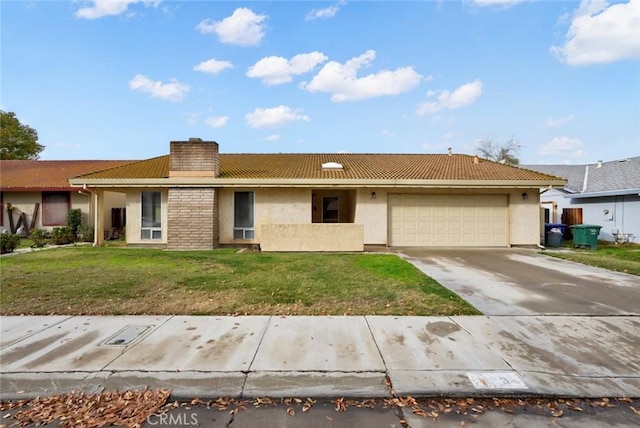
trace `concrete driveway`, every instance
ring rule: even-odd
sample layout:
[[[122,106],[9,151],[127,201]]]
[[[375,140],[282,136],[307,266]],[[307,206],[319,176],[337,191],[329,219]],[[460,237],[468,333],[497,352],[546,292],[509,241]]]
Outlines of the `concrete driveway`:
[[[640,277],[619,273],[545,256],[533,249],[438,249],[405,248],[396,250],[398,254],[416,266],[422,271],[459,295],[487,315],[640,315]]]

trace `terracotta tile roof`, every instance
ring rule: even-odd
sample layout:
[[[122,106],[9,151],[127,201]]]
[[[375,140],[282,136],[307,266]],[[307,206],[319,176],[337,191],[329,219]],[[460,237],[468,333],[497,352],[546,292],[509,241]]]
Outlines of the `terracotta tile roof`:
[[[484,160],[474,164],[473,156],[458,154],[451,155],[443,154],[220,154],[220,179],[361,179],[382,180],[387,179],[414,180],[509,180],[558,181],[559,177]],[[163,178],[169,176],[169,156],[167,155],[85,175],[81,178],[98,179],[126,179]],[[323,170],[322,163],[335,162],[343,165],[343,170]]]
[[[38,191],[50,189],[54,190],[70,188],[68,178],[91,172],[122,165],[133,161],[113,160],[88,160],[64,161],[0,160],[0,190],[5,191],[22,191],[29,190]]]

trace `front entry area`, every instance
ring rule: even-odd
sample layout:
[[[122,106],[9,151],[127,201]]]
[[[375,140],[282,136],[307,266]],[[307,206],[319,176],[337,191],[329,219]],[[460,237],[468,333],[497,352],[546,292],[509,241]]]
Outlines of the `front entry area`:
[[[503,247],[508,246],[507,203],[507,195],[435,195],[413,194],[390,194],[388,198],[389,246],[430,246],[480,247],[484,246]]]

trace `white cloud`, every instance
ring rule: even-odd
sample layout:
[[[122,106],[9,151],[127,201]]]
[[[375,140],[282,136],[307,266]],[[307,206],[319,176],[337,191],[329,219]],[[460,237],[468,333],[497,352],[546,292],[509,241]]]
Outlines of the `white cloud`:
[[[395,133],[387,130],[383,130],[382,132],[382,136],[383,135],[387,137],[391,137],[395,136]]]
[[[190,89],[189,85],[178,82],[176,79],[171,79],[171,83],[163,83],[160,81],[153,81],[144,75],[138,74],[129,81],[129,86],[131,90],[150,94],[152,97],[174,102],[181,101]]]
[[[264,139],[267,141],[277,141],[281,139],[281,136],[278,134],[273,134],[268,136]]]
[[[309,117],[301,113],[297,110],[294,110],[287,106],[282,105],[272,108],[256,108],[253,112],[249,113],[244,117],[248,125],[254,128],[271,127],[277,127],[293,121],[309,121]]]
[[[232,62],[228,61],[220,61],[213,58],[210,59],[202,62],[194,66],[194,70],[203,72],[215,75],[228,68],[233,68]]]
[[[437,100],[432,102],[426,102],[419,105],[415,113],[421,116],[437,112],[443,109],[454,109],[472,104],[482,94],[482,83],[478,78],[473,81],[462,85],[454,91],[450,92],[446,90],[437,92],[430,90],[427,94],[428,97],[435,97],[437,94]]]
[[[325,8],[319,9],[314,9],[307,14],[305,18],[306,22],[307,21],[318,19],[326,19],[334,17],[337,13],[346,3],[346,1],[342,0],[337,3],[331,6]]]
[[[251,78],[261,78],[263,82],[269,85],[276,85],[290,82],[293,75],[303,74],[311,71],[319,64],[325,62],[328,58],[320,52],[315,51],[310,53],[299,54],[288,60],[286,58],[275,56],[266,57],[261,59],[249,68],[246,75]]]
[[[538,152],[541,155],[567,156],[568,155],[574,157],[584,157],[585,153],[582,149],[582,142],[579,140],[564,136],[559,137],[555,137],[547,143],[542,146]]]
[[[214,117],[213,116],[205,119],[205,124],[211,127],[215,128],[219,128],[225,126],[229,118],[228,116],[224,116]]]
[[[326,63],[314,78],[308,83],[304,82],[300,86],[310,92],[326,92],[332,94],[331,100],[335,102],[352,101],[387,95],[396,95],[411,90],[420,83],[422,76],[411,67],[399,68],[393,71],[384,70],[362,77],[357,77],[358,70],[372,62],[375,57],[375,50],[368,50],[363,54],[347,61],[343,64],[333,61]]]
[[[220,21],[211,21],[211,19],[205,19],[198,24],[196,28],[203,33],[216,33],[222,43],[234,44],[244,46],[253,46],[259,44],[264,36],[265,26],[264,21],[269,17],[263,14],[259,15],[254,13],[251,9],[245,8],[239,8],[234,11],[232,15]]]
[[[557,127],[564,124],[571,122],[574,118],[573,114],[570,115],[564,118],[557,119],[553,119],[551,118],[547,119],[546,124],[547,127]]]
[[[95,19],[107,16],[119,15],[127,11],[130,4],[142,3],[146,6],[151,6],[156,7],[162,1],[156,0],[93,0],[89,2],[93,5],[82,7],[75,12],[75,16],[79,18],[90,19]]]
[[[574,13],[573,19],[566,35],[565,43],[561,46],[553,46],[549,49],[559,60],[571,65],[581,65],[609,63],[626,59],[640,59],[640,0],[631,0],[626,3],[618,3],[610,6],[605,0],[583,0],[578,8]]]

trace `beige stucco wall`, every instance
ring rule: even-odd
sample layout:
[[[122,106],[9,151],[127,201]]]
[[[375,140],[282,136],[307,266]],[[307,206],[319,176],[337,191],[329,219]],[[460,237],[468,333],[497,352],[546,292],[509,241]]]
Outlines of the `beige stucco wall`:
[[[249,243],[259,243],[261,239],[259,225],[266,224],[311,224],[311,189],[287,189],[273,188],[271,189],[220,189],[219,196],[220,240],[220,244]],[[254,211],[256,231],[254,240],[244,241],[233,240],[233,197],[234,191],[254,191]]]
[[[509,192],[508,204],[509,216],[509,226],[510,232],[509,241],[511,245],[536,245],[540,243],[540,206],[539,189],[519,189]],[[522,196],[524,192],[529,197],[525,200]]]
[[[10,230],[7,208],[9,202],[15,209],[13,214],[14,224],[17,224],[20,213],[24,212],[30,227],[36,202],[40,204],[37,215],[36,226],[37,229],[51,230],[55,227],[66,226],[66,224],[46,226],[42,225],[42,192],[3,192],[2,216],[3,220],[1,230]],[[93,216],[90,210],[90,197],[72,190],[70,193],[70,209],[81,209],[83,214],[83,222],[89,224],[93,224]]]
[[[347,252],[363,251],[364,230],[362,225],[345,223],[331,224],[313,223],[315,224],[263,224],[259,226],[261,251],[314,252],[348,251]]]
[[[387,195],[388,193],[386,189],[360,189],[357,191],[354,223],[363,225],[364,231],[364,243],[367,245],[387,245]],[[375,192],[375,200],[372,196],[372,192]]]
[[[167,213],[167,201],[168,193],[167,189],[163,189],[145,188],[144,190],[138,189],[134,189],[126,190],[126,208],[127,212],[126,237],[127,244],[149,244],[154,245],[167,243],[167,224],[168,220]],[[162,239],[156,240],[145,240],[141,239],[141,191],[160,191],[162,194],[161,207]]]

